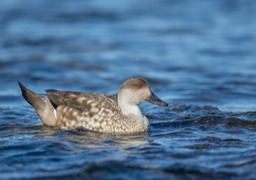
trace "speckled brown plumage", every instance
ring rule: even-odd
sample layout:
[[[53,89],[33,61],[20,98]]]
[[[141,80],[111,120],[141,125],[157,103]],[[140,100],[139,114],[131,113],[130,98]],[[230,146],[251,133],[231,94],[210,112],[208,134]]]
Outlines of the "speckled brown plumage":
[[[101,94],[89,93],[73,92],[65,91],[47,90],[47,97],[43,97],[31,91],[20,83],[19,84],[21,88],[23,96],[36,110],[41,120],[47,125],[56,127],[62,129],[73,129],[78,127],[82,127],[89,130],[98,132],[116,134],[125,134],[145,132],[149,130],[149,123],[146,117],[142,115],[137,105],[145,100],[165,107],[167,104],[160,100],[152,93],[146,80],[139,78],[134,79],[130,79],[124,82],[116,96]]]

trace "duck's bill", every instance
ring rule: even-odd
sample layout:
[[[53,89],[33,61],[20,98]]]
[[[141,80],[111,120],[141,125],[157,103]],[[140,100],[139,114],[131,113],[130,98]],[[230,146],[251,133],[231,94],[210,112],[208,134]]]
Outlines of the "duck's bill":
[[[160,99],[153,93],[151,95],[146,101],[160,106],[168,106],[168,104]]]

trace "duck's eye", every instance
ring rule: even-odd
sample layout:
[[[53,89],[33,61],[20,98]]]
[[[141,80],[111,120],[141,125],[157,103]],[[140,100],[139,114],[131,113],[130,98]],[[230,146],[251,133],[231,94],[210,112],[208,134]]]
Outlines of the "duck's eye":
[[[139,89],[142,88],[142,85],[137,85],[138,90]]]

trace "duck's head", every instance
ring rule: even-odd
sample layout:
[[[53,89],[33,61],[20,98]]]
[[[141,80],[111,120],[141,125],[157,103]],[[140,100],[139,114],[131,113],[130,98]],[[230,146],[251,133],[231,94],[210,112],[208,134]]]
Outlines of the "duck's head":
[[[141,103],[146,101],[157,105],[160,106],[168,106],[168,104],[160,99],[152,92],[149,84],[145,79],[141,78],[133,78],[126,80],[121,86],[118,93],[118,101],[119,105],[122,104],[133,105],[137,105]]]

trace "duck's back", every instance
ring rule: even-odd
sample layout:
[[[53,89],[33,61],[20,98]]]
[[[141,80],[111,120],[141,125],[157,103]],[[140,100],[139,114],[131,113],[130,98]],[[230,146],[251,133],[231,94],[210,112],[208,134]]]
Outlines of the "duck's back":
[[[115,125],[120,117],[121,113],[120,109],[117,104],[117,100],[116,96],[101,94],[89,93],[71,92],[63,91],[47,90],[47,95],[54,108],[56,109],[57,123],[58,127],[62,129],[73,129],[77,127],[83,127],[86,129],[94,131],[103,132],[113,133],[115,130]]]

